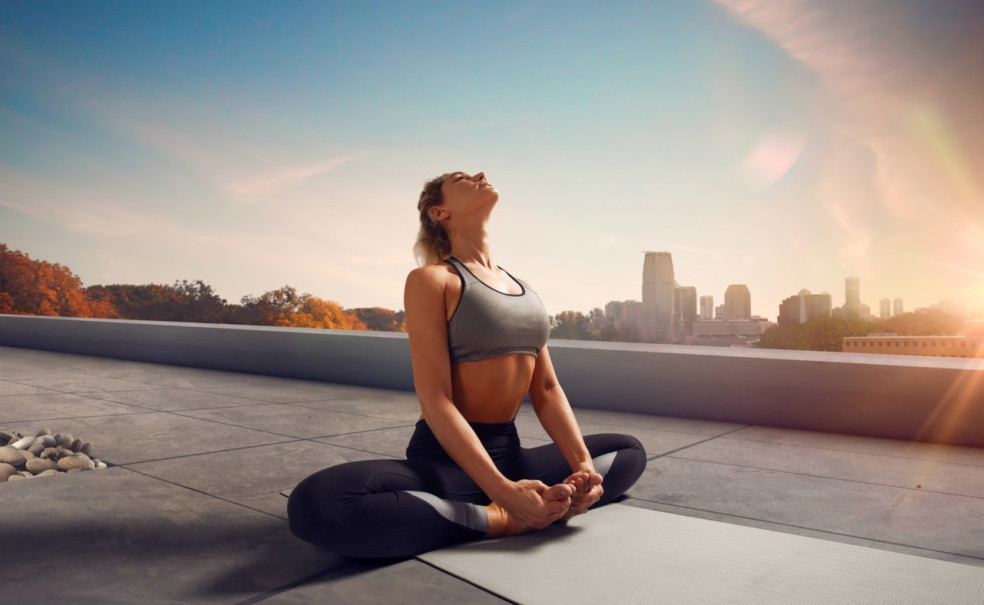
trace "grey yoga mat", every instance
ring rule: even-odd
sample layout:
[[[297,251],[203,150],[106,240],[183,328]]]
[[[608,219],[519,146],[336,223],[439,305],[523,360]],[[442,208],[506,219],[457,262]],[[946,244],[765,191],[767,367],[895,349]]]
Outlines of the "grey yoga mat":
[[[733,604],[920,604],[934,603],[980,605],[984,602],[984,568],[753,528],[647,510],[618,504],[600,508],[567,523],[522,536],[474,542],[424,554],[418,558],[502,597],[523,604],[567,605],[608,603]]]

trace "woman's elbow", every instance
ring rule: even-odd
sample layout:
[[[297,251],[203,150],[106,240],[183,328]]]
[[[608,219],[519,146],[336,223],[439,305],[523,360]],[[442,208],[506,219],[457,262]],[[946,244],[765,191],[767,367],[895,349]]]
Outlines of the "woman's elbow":
[[[528,393],[534,408],[539,408],[540,406],[553,400],[556,393],[560,392],[560,385],[555,381],[550,383],[543,383],[531,385]]]

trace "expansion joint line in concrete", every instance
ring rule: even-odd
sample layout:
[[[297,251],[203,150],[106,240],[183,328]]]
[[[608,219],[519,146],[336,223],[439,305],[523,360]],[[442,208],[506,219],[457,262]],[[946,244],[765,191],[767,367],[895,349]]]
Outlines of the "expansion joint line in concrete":
[[[648,463],[662,457],[666,457],[671,455],[700,445],[745,429],[753,425],[743,425],[720,434],[712,436],[706,439],[680,447],[676,449],[646,458]]]
[[[117,468],[121,468],[148,478],[196,493],[211,498],[218,500],[262,514],[285,522],[284,518],[269,512],[226,498],[186,485],[149,474],[136,469],[130,468],[126,465],[117,465]]]
[[[484,592],[513,605],[523,605],[500,594],[490,590],[486,587],[476,583],[469,579],[458,575],[440,567],[434,565],[428,561],[415,556],[415,560],[425,564],[442,573],[474,587]]]
[[[269,590],[244,600],[236,602],[236,605],[252,605],[261,602],[285,592],[316,580],[322,579],[335,573],[350,564],[344,562],[326,569],[293,581]]]

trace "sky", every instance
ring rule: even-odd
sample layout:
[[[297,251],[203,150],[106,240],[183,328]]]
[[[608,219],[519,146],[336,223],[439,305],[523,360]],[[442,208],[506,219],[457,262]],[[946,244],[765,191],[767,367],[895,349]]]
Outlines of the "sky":
[[[845,277],[860,277],[862,299],[877,313],[879,299],[902,298],[907,311],[949,299],[984,313],[984,4],[974,0],[768,0],[352,2],[269,1],[63,2],[5,0],[0,21],[0,241],[37,259],[68,265],[86,285],[203,280],[231,303],[287,285],[349,308],[375,306],[401,310],[404,278],[415,266],[416,204],[423,182],[446,171],[484,172],[501,193],[490,226],[493,261],[533,284],[550,313],[591,310],[613,300],[641,300],[643,251],[672,252],[677,282],[721,303],[729,283],[749,286],[753,313],[775,320],[781,300],[802,290],[831,293],[835,307],[844,303]]]

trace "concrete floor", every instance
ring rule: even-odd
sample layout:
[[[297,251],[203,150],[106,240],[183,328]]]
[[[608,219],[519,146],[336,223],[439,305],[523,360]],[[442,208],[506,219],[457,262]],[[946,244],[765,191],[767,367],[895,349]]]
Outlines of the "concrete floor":
[[[219,602],[242,603],[338,602],[351,603],[504,603],[500,598],[415,559],[386,564],[349,561],[296,540],[287,530],[284,491],[314,470],[351,460],[401,456],[417,415],[416,397],[410,393],[0,347],[0,426],[31,434],[45,426],[93,442],[95,455],[113,465],[111,469],[0,484],[0,584],[4,601],[26,603],[52,600],[74,603]],[[984,450],[662,417],[576,410],[583,432],[629,432],[643,441],[651,458],[647,471],[623,503],[644,508],[969,564],[984,568]],[[546,441],[531,411],[524,408],[517,421],[525,443]]]

